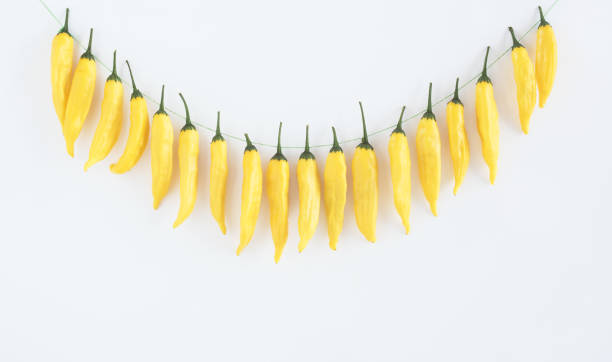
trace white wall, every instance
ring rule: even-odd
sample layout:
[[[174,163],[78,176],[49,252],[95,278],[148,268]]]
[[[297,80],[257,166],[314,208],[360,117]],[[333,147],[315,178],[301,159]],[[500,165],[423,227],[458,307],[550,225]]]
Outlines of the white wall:
[[[254,240],[239,258],[234,256],[238,235],[242,143],[229,141],[228,236],[221,237],[208,209],[209,132],[202,130],[199,195],[193,216],[177,230],[170,228],[178,208],[178,176],[158,212],[151,209],[149,150],[131,173],[117,177],[107,169],[121,154],[127,135],[128,119],[112,155],[85,174],[82,170],[99,113],[103,82],[109,72],[99,66],[95,100],[72,159],[68,158],[51,100],[49,81],[49,46],[58,26],[38,1],[16,2],[5,13],[1,27],[5,51],[0,59],[3,97],[0,235],[0,361],[233,361],[611,361],[612,324],[610,283],[612,174],[609,107],[611,92],[609,2],[560,0],[548,17],[557,34],[559,46],[558,77],[547,106],[534,112],[530,136],[520,134],[509,55],[490,69],[500,113],[501,147],[497,185],[489,186],[475,125],[473,83],[462,91],[472,155],[469,172],[457,197],[452,196],[452,175],[443,105],[435,107],[443,139],[443,176],[438,219],[429,214],[418,180],[413,156],[412,232],[406,237],[393,207],[387,150],[388,131],[371,138],[380,163],[380,205],[377,244],[370,245],[357,233],[349,194],[344,232],[337,253],[328,249],[323,215],[316,235],[301,256],[297,251],[297,192],[294,169],[300,149],[286,149],[292,172],[289,242],[280,264],[275,265],[268,223],[268,203],[264,201]],[[305,123],[310,123],[312,143],[329,143],[332,123],[343,140],[361,136],[357,100],[364,101],[370,131],[394,124],[402,103],[412,115],[425,107],[427,82],[433,81],[435,100],[451,92],[456,75],[465,80],[479,72],[487,44],[495,57],[512,44],[506,27],[511,24],[521,34],[537,20],[535,1],[305,1],[150,1],[146,6],[134,1],[47,1],[52,11],[61,16],[66,5],[71,7],[71,32],[82,41],[91,25],[95,27],[93,53],[110,65],[114,48],[118,50],[120,76],[129,79],[124,59],[130,59],[140,90],[157,98],[162,82],[167,85],[167,106],[183,114],[177,91],[186,94],[194,120],[212,127],[217,109],[222,111],[223,130],[238,136],[247,131],[253,139],[273,144],[278,121],[285,121],[284,144],[302,146]],[[413,155],[417,118],[405,125]],[[314,150],[321,170],[328,147]],[[534,57],[534,31],[523,42]],[[275,150],[259,147],[266,163]],[[356,143],[343,145],[349,160]],[[148,103],[151,116],[158,106]],[[183,122],[174,116],[177,131]]]

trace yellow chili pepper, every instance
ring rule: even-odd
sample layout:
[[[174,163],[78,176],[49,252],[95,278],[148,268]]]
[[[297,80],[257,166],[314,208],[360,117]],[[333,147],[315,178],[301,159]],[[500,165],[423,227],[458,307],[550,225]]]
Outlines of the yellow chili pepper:
[[[227,157],[227,144],[220,131],[220,112],[217,112],[217,119],[216,132],[211,143],[210,188],[210,206],[212,214],[219,226],[223,234],[226,234],[225,215],[225,206],[226,184],[228,172]]]
[[[535,68],[524,46],[517,41],[512,27],[509,27],[513,42],[512,51],[512,58],[515,82],[517,89],[517,99],[519,111],[519,117],[522,131],[526,134],[528,134],[530,118],[533,112],[536,102],[536,91]]]
[[[56,113],[61,124],[63,124],[65,109],[70,87],[70,77],[72,69],[74,41],[68,29],[69,9],[66,9],[65,21],[64,25],[53,39],[51,53],[51,73],[52,97]]]
[[[298,228],[300,239],[298,246],[299,253],[303,251],[314,234],[318,223],[320,211],[320,183],[315,156],[310,152],[309,143],[309,127],[306,125],[306,134],[305,149],[299,158],[297,166],[297,177],[298,183],[299,205]]]
[[[376,241],[376,223],[378,204],[378,173],[376,156],[373,148],[369,142],[366,129],[365,118],[361,101],[359,103],[362,119],[363,135],[361,143],[357,146],[353,157],[352,164],[354,207],[356,221],[358,228],[367,240],[373,243]]]
[[[157,209],[161,201],[167,194],[171,180],[173,165],[173,145],[174,133],[172,124],[170,119],[164,108],[164,92],[165,86],[162,86],[161,99],[159,109],[154,115],[152,120],[151,143],[151,159],[152,181],[153,209]]]
[[[494,96],[493,88],[491,80],[487,75],[487,61],[490,47],[487,48],[484,65],[481,77],[478,79],[476,87],[476,111],[477,127],[481,140],[483,156],[489,168],[489,178],[492,185],[496,176],[499,153],[499,133],[498,112]]]
[[[544,106],[551,92],[553,85],[557,67],[557,43],[555,35],[551,25],[545,19],[541,7],[538,6],[540,17],[540,22],[537,33],[536,58],[535,71],[539,95],[539,105],[541,109]]]
[[[280,140],[282,125],[282,121],[279,126],[278,135],[277,151],[270,161],[266,171],[266,190],[270,206],[270,223],[273,241],[275,246],[275,254],[274,258],[276,263],[279,261],[286,243],[288,235],[288,200],[289,180],[290,176],[289,171],[289,166],[286,158],[282,153]]]
[[[116,50],[113,56],[113,69],[111,75],[107,78],[104,89],[104,94],[102,102],[101,117],[96,129],[92,143],[89,152],[89,158],[84,167],[85,171],[94,164],[104,159],[109,153],[116,142],[121,128],[123,109],[123,87],[122,82],[116,72]]]
[[[411,177],[410,173],[411,167],[410,152],[408,146],[408,140],[402,128],[402,121],[405,107],[403,105],[397,125],[391,134],[388,146],[388,150],[390,158],[391,175],[393,188],[393,194],[395,207],[401,219],[405,229],[406,234],[410,231],[409,223],[411,192]]]
[[[263,181],[261,161],[259,154],[256,148],[252,143],[248,135],[245,134],[247,145],[244,151],[243,162],[243,178],[241,200],[240,233],[240,243],[236,252],[239,256],[242,250],[246,247],[252,238],[259,213],[262,195],[262,179]]]
[[[63,133],[65,140],[68,154],[73,158],[74,152],[74,144],[80,132],[89,111],[95,87],[96,73],[95,59],[91,52],[92,37],[93,29],[90,29],[89,40],[87,50],[82,54],[75,70],[66,103],[66,109],[64,114]]]
[[[439,194],[441,174],[441,142],[438,128],[434,113],[432,111],[431,95],[432,87],[432,83],[429,84],[428,106],[418,125],[416,136],[416,148],[420,182],[426,198],[430,205],[430,208],[434,216],[437,216],[437,208],[436,204]]]
[[[342,149],[339,145],[336,134],[336,130],[332,126],[333,138],[333,145],[327,157],[324,172],[324,200],[327,217],[329,245],[332,250],[336,250],[339,237],[343,227],[344,212],[346,200],[347,187],[346,168],[346,160]]]
[[[149,126],[148,111],[146,102],[142,94],[136,86],[129,62],[126,60],[132,83],[132,92],[130,100],[130,127],[127,142],[123,153],[118,161],[110,166],[111,172],[119,174],[129,171],[138,161],[142,155],[148,142]]]
[[[464,113],[464,107],[458,96],[459,77],[456,81],[454,96],[447,104],[446,109],[447,124],[449,135],[449,143],[454,172],[455,183],[453,193],[456,196],[458,189],[462,183],[468,167],[470,157],[469,144],[465,128]]]
[[[180,92],[179,95],[185,107],[186,117],[186,123],[181,130],[179,136],[179,147],[178,151],[179,159],[179,167],[180,175],[179,179],[180,185],[180,206],[178,214],[173,226],[175,228],[182,224],[186,218],[190,215],[194,208],[197,192],[198,168],[199,146],[199,135],[195,127],[191,122],[188,107],[183,96]]]

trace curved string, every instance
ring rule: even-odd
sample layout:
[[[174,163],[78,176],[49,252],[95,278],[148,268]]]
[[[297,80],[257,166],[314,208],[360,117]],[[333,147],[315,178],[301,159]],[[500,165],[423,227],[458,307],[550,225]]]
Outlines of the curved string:
[[[55,14],[43,0],[38,0],[54,20],[62,27],[63,21]],[[381,133],[386,132],[396,127],[397,123],[392,124],[368,133],[368,137],[376,136]],[[507,48],[488,64],[489,69],[493,67],[500,59],[512,50],[512,46]],[[480,76],[480,71],[459,86],[459,91],[472,83]],[[539,17],[538,20],[525,32],[517,39],[521,40],[537,28],[540,22]],[[230,139],[242,142],[246,144],[246,139],[240,136],[236,136],[222,131],[222,135]],[[402,124],[403,124],[418,117],[424,113],[425,108],[403,119]],[[195,121],[191,122],[198,127],[208,131],[213,135],[217,129],[206,126]],[[454,89],[451,93],[435,101],[432,105],[435,106],[453,97]],[[339,141],[339,145],[361,141],[361,137],[356,137]],[[276,148],[276,144],[270,144],[256,141],[252,141],[252,144],[264,147],[272,148]],[[165,106],[166,111],[172,114],[180,119],[185,120],[184,116]],[[159,102],[149,95],[142,92],[145,98],[155,105],[159,106]],[[95,57],[96,62],[101,65],[110,73],[112,69],[108,66],[97,57]],[[559,0],[555,0],[544,12],[545,16],[555,7]],[[310,145],[310,148],[332,147],[332,143]],[[292,146],[283,145],[283,148],[292,149],[302,149],[304,145]],[[73,35],[75,42],[84,50],[87,46],[81,42]],[[126,86],[131,88],[130,82],[125,82]]]

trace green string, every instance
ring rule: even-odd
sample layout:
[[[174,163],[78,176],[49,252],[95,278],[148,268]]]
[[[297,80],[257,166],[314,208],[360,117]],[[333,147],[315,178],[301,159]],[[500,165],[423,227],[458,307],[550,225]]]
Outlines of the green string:
[[[54,14],[49,7],[43,0],[38,0],[47,11],[52,18],[62,27],[63,21]],[[500,59],[512,50],[512,46],[507,48],[488,64],[489,69],[493,67]],[[395,128],[397,123],[391,125],[368,133],[368,138]],[[540,18],[524,33],[517,39],[520,41],[539,26]],[[482,73],[479,72],[459,86],[460,90],[474,82]],[[454,89],[452,92],[433,103],[433,107],[452,98],[454,94]],[[424,109],[402,120],[403,124],[422,115],[426,111]],[[246,143],[246,138],[235,136],[222,131],[222,135],[235,140]],[[194,121],[192,121],[193,124],[214,134],[217,130]],[[339,144],[344,144],[356,142],[360,142],[362,138],[358,137],[340,141]],[[252,141],[252,144],[272,148],[276,148],[277,144],[269,144],[260,142]],[[166,111],[172,114],[180,119],[185,120],[184,116],[167,107]],[[109,73],[111,69],[97,57],[94,56],[97,63],[103,66]],[[143,93],[144,97],[154,104],[159,105],[159,102],[147,94]],[[310,148],[330,147],[334,144],[324,144],[310,145]],[[551,5],[544,13],[546,15],[555,7],[559,0],[555,0]],[[76,42],[83,50],[87,47],[82,43],[72,34]],[[283,148],[302,149],[303,145],[297,146],[283,146]],[[131,87],[128,81],[125,86]]]

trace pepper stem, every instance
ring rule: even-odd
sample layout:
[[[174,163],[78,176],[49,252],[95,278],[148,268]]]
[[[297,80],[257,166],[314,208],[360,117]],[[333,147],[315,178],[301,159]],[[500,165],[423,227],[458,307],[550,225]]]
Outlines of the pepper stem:
[[[68,26],[69,14],[69,8],[66,8],[65,17],[65,21],[63,26],[60,30],[59,33],[63,33],[64,32],[69,34]]]
[[[454,99],[459,99],[458,93],[459,89],[459,77],[456,78],[456,83],[454,93]]]
[[[490,46],[487,46],[487,48],[484,63],[483,67],[482,74],[484,77],[487,77],[487,63],[490,50]]]
[[[218,111],[217,114],[216,130],[215,137],[220,136],[221,136],[220,127],[220,111]]]
[[[540,21],[543,23],[546,23],[546,21],[543,14],[543,10],[542,10],[541,6],[538,6],[539,13],[540,17]]]
[[[113,54],[113,67],[111,75],[112,73],[112,75],[116,75],[117,74],[116,71],[116,49]]]
[[[86,50],[87,55],[88,54],[91,54],[92,38],[93,32],[93,28],[90,28],[90,33],[89,37],[88,46]]]
[[[406,106],[403,106],[401,111],[399,119],[397,125],[396,129],[400,129],[402,128],[403,116]]]
[[[184,104],[186,115],[186,125],[192,125],[190,118],[190,116],[187,104],[182,94],[183,93],[179,93],[179,95],[181,99]]]
[[[137,91],[137,89],[132,72],[131,67],[128,60],[126,60],[126,64],[127,64],[130,75],[131,78],[133,91]]]
[[[253,147],[253,145],[247,133],[244,134],[246,141],[247,145],[247,149],[249,147]]]
[[[508,27],[509,31],[511,34],[512,39],[513,43],[513,48],[520,47],[522,46],[517,39],[515,35],[514,31],[512,27]]]
[[[430,81],[429,86],[428,97],[428,101],[427,112],[425,113],[432,114],[432,104],[431,100],[432,88],[432,84]]]
[[[162,85],[161,98],[158,112],[165,112],[164,107],[164,97],[165,85]]]
[[[280,154],[282,153],[281,146],[281,136],[282,122],[280,122],[278,131],[277,146],[277,153]]]
[[[362,103],[363,102],[359,101],[360,110],[361,112],[362,122],[363,132],[362,143],[369,143],[368,141],[368,137],[366,127],[365,118]]]
[[[305,152],[309,152],[310,148],[309,147],[309,125],[307,125],[306,128],[306,133],[305,148]]]
[[[339,147],[338,139],[337,138],[336,131],[334,126],[332,126],[333,138],[333,147]]]

